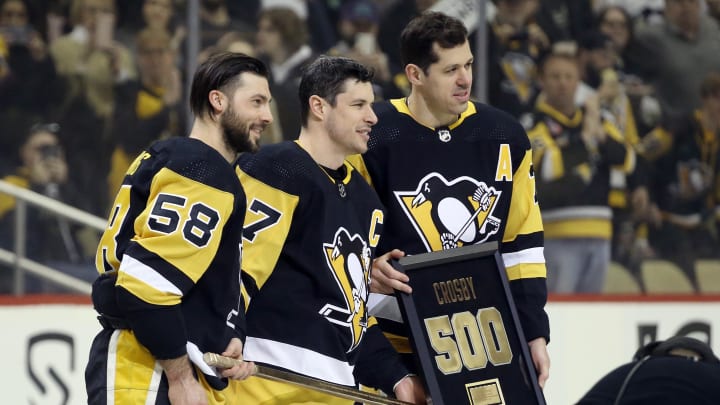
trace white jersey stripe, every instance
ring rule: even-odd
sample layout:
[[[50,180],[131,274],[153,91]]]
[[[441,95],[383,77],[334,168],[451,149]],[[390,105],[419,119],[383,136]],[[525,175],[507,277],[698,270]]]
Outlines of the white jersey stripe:
[[[533,248],[525,249],[520,251],[502,254],[502,257],[505,267],[511,267],[519,264],[536,263],[545,263],[544,252],[544,247],[535,247]]]
[[[124,272],[133,277],[143,282],[149,286],[159,291],[174,294],[179,296],[183,295],[181,290],[155,270],[130,256],[125,254],[122,259],[120,266],[120,271]]]
[[[154,365],[154,368],[149,387],[145,405],[156,405],[157,396],[161,381],[163,370],[161,365],[156,361]]]
[[[354,367],[345,362],[308,349],[272,340],[252,337],[247,337],[243,352],[244,359],[248,361],[254,361],[284,368],[304,375],[347,386],[356,386],[353,374]]]
[[[106,398],[107,405],[114,405],[115,402],[114,398],[115,392],[117,348],[119,336],[122,331],[118,329],[113,331],[108,344],[107,366],[106,377],[107,381],[106,383],[107,387]]]
[[[552,209],[547,209],[542,212],[542,217],[543,221],[553,221],[573,219],[612,219],[612,211],[610,207],[606,206],[570,206],[572,207],[567,207]]]

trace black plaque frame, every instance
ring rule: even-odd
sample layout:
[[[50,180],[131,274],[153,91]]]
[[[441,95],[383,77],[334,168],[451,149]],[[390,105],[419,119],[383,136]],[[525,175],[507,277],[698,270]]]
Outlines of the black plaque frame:
[[[403,318],[410,330],[410,341],[414,351],[414,355],[434,405],[484,404],[531,405],[547,405],[537,381],[537,376],[519,320],[516,307],[510,290],[505,267],[497,247],[497,241],[488,243],[408,256],[392,261],[394,268],[409,275],[413,294],[396,293]],[[458,374],[448,377],[436,367],[435,355],[424,322],[425,318],[440,315],[453,315],[444,311],[472,310],[476,311],[489,306],[499,308],[513,354],[512,361],[503,370],[505,377],[496,374],[500,368],[492,365],[479,370],[469,370],[464,366]],[[428,314],[428,301],[437,299],[433,296],[428,296],[428,280],[445,280],[451,277],[456,277],[458,273],[480,279],[483,285],[475,285],[475,295],[483,295],[480,305],[476,300],[450,305],[446,308],[436,305],[440,310]],[[497,389],[499,400],[475,401],[471,392],[477,382],[484,391]],[[465,402],[461,402],[460,398],[465,398]]]

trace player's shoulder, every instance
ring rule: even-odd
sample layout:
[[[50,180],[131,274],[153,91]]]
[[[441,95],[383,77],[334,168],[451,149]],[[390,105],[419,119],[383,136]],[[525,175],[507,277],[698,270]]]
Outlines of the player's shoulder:
[[[295,141],[286,141],[261,147],[256,153],[244,153],[237,159],[237,166],[246,174],[269,185],[288,191],[296,188],[297,182],[302,180],[306,174],[318,167],[309,156]]]
[[[480,102],[472,101],[471,103],[475,110],[475,114],[469,116],[475,121],[488,123],[496,125],[501,125],[507,127],[512,130],[524,132],[523,126],[520,123],[517,118],[516,118],[507,112],[495,107]]]
[[[479,102],[472,101],[468,106],[468,109],[474,108],[475,112],[471,114],[466,114],[465,122],[463,124],[473,127],[484,128],[488,137],[495,140],[514,144],[518,144],[524,147],[529,147],[528,137],[524,127],[515,117],[508,113],[495,107]]]
[[[140,158],[145,157],[147,161],[146,170],[158,172],[164,169],[168,170],[183,178],[215,188],[227,191],[236,191],[238,183],[231,164],[216,150],[200,140],[184,137],[175,137],[153,143]]]
[[[381,101],[373,102],[373,109],[378,118],[393,114],[399,113],[392,100],[385,100]]]

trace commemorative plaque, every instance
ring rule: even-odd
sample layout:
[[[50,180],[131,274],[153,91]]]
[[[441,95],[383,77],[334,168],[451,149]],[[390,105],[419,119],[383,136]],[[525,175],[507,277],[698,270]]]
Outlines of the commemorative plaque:
[[[545,400],[537,382],[537,377],[511,294],[503,262],[495,242],[409,256],[393,261],[393,267],[409,275],[412,294],[396,293],[403,317],[410,330],[414,354],[434,405],[545,405]]]

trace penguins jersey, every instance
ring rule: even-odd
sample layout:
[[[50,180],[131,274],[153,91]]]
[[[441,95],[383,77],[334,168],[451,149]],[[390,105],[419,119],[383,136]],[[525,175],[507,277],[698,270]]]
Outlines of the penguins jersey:
[[[606,134],[606,140],[601,144],[589,147],[582,138],[584,112],[579,108],[572,117],[567,117],[546,103],[540,102],[536,107],[534,127],[528,132],[533,148],[533,157],[536,170],[546,238],[574,238],[581,237],[610,239],[612,231],[612,212],[609,203],[610,188],[613,183],[612,170],[616,170],[615,174],[616,186],[624,185],[625,175],[633,172],[635,164],[635,155],[631,147],[626,144],[617,128],[607,120],[603,120],[603,129]]]
[[[549,338],[549,324],[544,308],[547,299],[546,274],[543,252],[543,229],[535,192],[530,144],[522,127],[510,115],[488,106],[471,102],[455,123],[448,127],[430,128],[418,123],[411,115],[404,98],[374,104],[379,123],[373,127],[368,145],[369,149],[362,157],[354,156],[352,162],[366,175],[388,210],[380,252],[398,248],[410,255],[493,241],[500,242],[500,248],[525,335],[530,340],[539,337]],[[400,352],[411,351],[406,339],[407,331],[395,303],[385,304],[394,297],[384,296],[380,312],[372,312]]]
[[[221,390],[228,383],[202,361],[202,352],[223,353],[232,337],[243,338],[244,313],[240,299],[240,238],[245,209],[245,197],[233,168],[217,151],[199,140],[188,138],[174,138],[156,143],[139,155],[129,168],[112,208],[108,225],[101,239],[96,256],[96,267],[99,272],[117,271],[116,290],[118,304],[132,330],[116,330],[109,344],[108,361],[117,363],[114,386],[149,390],[153,387],[138,385],[150,382],[154,369],[158,369],[155,359],[175,358],[187,353],[212,387]],[[140,350],[138,344],[148,348]]]
[[[247,293],[247,338],[244,350],[245,359],[278,367],[345,386],[364,385],[388,390],[407,373],[392,347],[366,311],[371,265],[384,223],[384,213],[380,201],[364,179],[346,162],[344,179],[336,180],[326,173],[297,142],[285,142],[266,146],[255,154],[240,156],[237,172],[247,196],[247,210],[244,231],[243,287]],[[248,380],[240,384],[246,385],[261,383]]]

